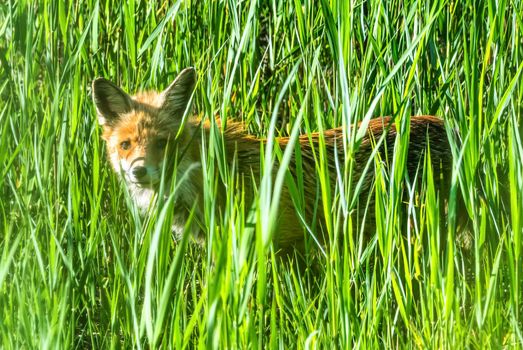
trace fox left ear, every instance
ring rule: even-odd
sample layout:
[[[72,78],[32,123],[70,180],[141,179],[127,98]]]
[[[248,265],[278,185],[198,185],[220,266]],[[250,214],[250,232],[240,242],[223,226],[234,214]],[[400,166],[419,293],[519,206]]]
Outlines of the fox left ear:
[[[99,124],[104,126],[112,123],[118,119],[123,114],[130,112],[132,109],[133,103],[131,97],[116,85],[109,81],[103,78],[98,78],[93,81],[92,86],[93,99],[98,113]]]
[[[183,70],[169,86],[161,93],[163,100],[162,109],[171,115],[177,117],[183,116],[193,92],[196,80],[196,71],[192,66]]]

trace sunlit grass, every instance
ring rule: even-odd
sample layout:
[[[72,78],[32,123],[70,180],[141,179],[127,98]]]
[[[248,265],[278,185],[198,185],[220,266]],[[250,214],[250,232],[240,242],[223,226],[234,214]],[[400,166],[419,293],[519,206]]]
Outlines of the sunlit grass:
[[[87,1],[83,2],[9,1],[0,3],[0,318],[0,340],[4,348],[157,348],[478,348],[523,347],[522,311],[523,149],[520,126],[523,109],[523,3],[519,1],[308,1]],[[173,242],[169,227],[173,199],[155,205],[147,217],[142,217],[109,167],[91,99],[90,82],[102,75],[131,92],[143,88],[163,89],[186,66],[194,66],[199,74],[193,103],[195,111],[205,118],[235,119],[244,122],[249,132],[268,139],[261,166],[270,169],[272,161],[283,164],[276,176],[257,178],[258,195],[255,208],[245,197],[240,180],[234,176],[233,165],[225,164],[218,131],[201,150],[204,170],[206,242],[203,247],[187,242]],[[349,132],[336,167],[342,181],[331,191],[323,148],[317,151],[315,167],[323,191],[319,191],[327,219],[325,230],[331,245],[317,249],[314,229],[304,227],[307,254],[296,264],[280,260],[268,242],[273,234],[281,186],[288,186],[297,205],[305,202],[302,179],[289,177],[286,166],[290,150],[272,146],[278,136],[304,134],[367,121],[379,115],[392,115],[402,131],[395,144],[392,160],[369,155],[367,170],[377,174],[372,193],[363,193],[354,173],[354,153],[364,128]],[[435,190],[433,170],[421,163],[418,174],[423,195],[418,198],[413,187],[406,191],[404,159],[409,145],[409,117],[418,114],[435,114],[445,119],[454,165],[448,218],[440,217],[441,195]],[[376,233],[364,240],[361,218],[369,196],[376,196]],[[470,248],[461,248],[458,211],[461,197],[469,220]],[[219,180],[231,188],[224,207],[217,211],[213,195]]]

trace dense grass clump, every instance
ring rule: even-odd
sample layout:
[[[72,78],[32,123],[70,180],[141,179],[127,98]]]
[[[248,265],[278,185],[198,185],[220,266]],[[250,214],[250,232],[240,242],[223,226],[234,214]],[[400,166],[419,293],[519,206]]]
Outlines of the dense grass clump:
[[[523,4],[520,0],[358,1],[254,1],[54,1],[9,0],[0,2],[0,343],[2,348],[329,348],[523,348],[523,149],[521,124],[523,115]],[[308,133],[388,115],[395,118],[402,131],[396,140],[394,159],[369,158],[370,171],[377,172],[373,193],[358,193],[358,187],[342,186],[339,193],[323,193],[328,222],[326,230],[336,244],[312,251],[299,263],[279,260],[268,243],[277,203],[270,198],[278,191],[277,181],[261,181],[255,211],[241,197],[241,188],[224,165],[217,138],[205,147],[207,240],[203,247],[184,241],[174,244],[169,230],[170,204],[156,206],[147,217],[140,217],[128,194],[109,167],[91,99],[90,82],[102,75],[131,92],[147,88],[163,89],[186,66],[195,66],[199,74],[193,106],[204,117],[243,121],[250,132],[261,137]],[[409,116],[419,114],[435,114],[445,119],[454,165],[448,218],[441,218],[430,167],[420,167],[422,197],[403,195],[405,169],[402,162],[409,143]],[[361,239],[358,211],[369,195],[376,196],[376,231],[369,243]],[[224,211],[215,211],[212,194],[216,173],[233,188]],[[345,179],[351,177],[357,137],[346,137],[347,162],[339,169]],[[461,196],[470,221],[467,238],[461,239],[455,205]],[[328,178],[319,152],[317,170],[318,178]],[[293,194],[298,202],[306,199],[298,184]],[[276,147],[267,151],[268,158],[282,156]],[[336,228],[343,227],[345,239],[335,240]]]

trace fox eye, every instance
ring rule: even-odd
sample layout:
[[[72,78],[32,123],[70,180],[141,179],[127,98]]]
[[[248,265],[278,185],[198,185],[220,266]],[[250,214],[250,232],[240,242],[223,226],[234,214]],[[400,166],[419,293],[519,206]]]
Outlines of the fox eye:
[[[156,147],[159,149],[164,149],[166,147],[167,143],[167,139],[158,139],[156,143]]]
[[[131,146],[130,141],[127,140],[120,143],[120,145],[121,149],[126,150],[128,150],[130,147]]]

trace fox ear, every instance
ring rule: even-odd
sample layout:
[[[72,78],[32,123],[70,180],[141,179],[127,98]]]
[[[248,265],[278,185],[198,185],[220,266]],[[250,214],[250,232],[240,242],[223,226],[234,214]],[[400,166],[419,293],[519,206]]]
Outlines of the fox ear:
[[[117,120],[121,114],[128,113],[132,108],[132,100],[128,94],[111,82],[103,78],[96,78],[92,84],[93,100],[97,108],[99,124],[102,126]]]
[[[162,109],[166,111],[172,116],[181,117],[186,109],[195,86],[196,78],[195,68],[189,67],[180,72],[176,78],[162,93],[163,100]]]

